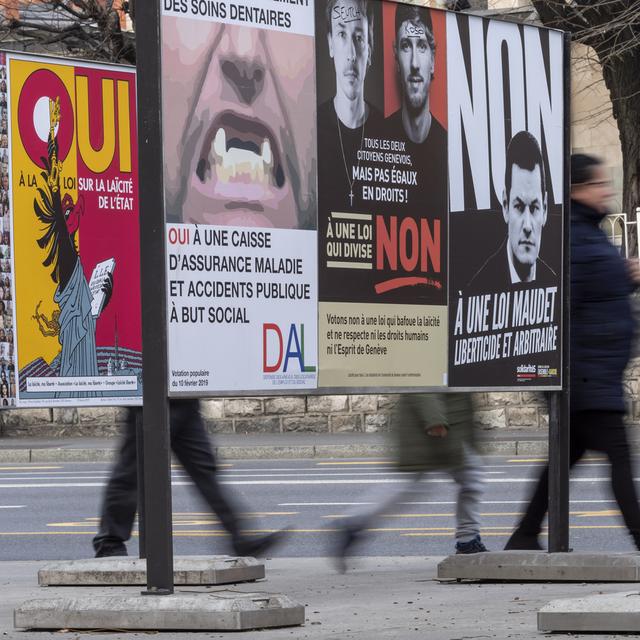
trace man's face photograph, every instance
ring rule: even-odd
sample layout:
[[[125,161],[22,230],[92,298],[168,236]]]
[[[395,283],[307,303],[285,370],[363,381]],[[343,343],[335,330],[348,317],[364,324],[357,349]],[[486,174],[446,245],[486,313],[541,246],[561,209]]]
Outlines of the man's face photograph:
[[[363,95],[364,84],[367,68],[371,61],[371,52],[369,44],[369,26],[366,14],[356,0],[338,0],[331,10],[331,31],[328,35],[329,52],[334,61],[337,91],[343,93],[347,99],[354,100]]]
[[[503,215],[508,227],[508,239],[509,249],[516,263],[533,266],[539,255],[541,244],[542,229],[546,222],[547,216],[547,196],[542,193],[541,172],[540,166],[536,165],[533,170],[526,170],[515,164],[511,168],[512,178],[510,194],[505,192],[503,202]]]
[[[398,30],[395,51],[399,75],[405,102],[408,108],[414,112],[421,112],[426,106],[432,77],[434,69],[434,57],[427,36],[427,28],[420,20],[410,21],[403,22]]]

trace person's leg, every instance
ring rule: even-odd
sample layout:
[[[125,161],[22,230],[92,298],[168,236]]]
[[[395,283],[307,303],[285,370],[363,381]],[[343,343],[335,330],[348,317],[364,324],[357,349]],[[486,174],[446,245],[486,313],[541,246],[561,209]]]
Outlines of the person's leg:
[[[544,518],[548,509],[549,476],[549,469],[547,464],[542,472],[524,515],[505,546],[505,550],[537,550],[542,549],[538,540]],[[586,448],[582,422],[584,422],[583,411],[571,415],[570,432],[570,468],[584,455]]]
[[[477,552],[486,550],[480,539],[480,513],[482,496],[484,491],[484,477],[482,461],[479,455],[469,447],[465,446],[464,458],[462,466],[451,470],[450,474],[459,487],[456,510],[456,548],[458,552]]]
[[[362,504],[360,508],[349,513],[342,521],[346,527],[355,531],[360,531],[369,527],[374,520],[388,513],[403,499],[412,494],[424,490],[424,485],[419,484],[423,474],[419,472],[406,472],[401,475],[402,482],[384,483],[373,485],[370,491],[366,491],[361,497]]]
[[[230,533],[234,541],[239,537],[240,531],[234,507],[223,493],[223,489],[217,479],[218,470],[211,445],[203,424],[199,409],[199,402],[195,400],[171,401],[171,446],[177,458],[189,475],[211,509],[216,515],[225,529]]]
[[[403,482],[395,483],[384,483],[375,485],[361,496],[362,505],[359,509],[352,512],[339,521],[339,538],[336,544],[335,553],[338,571],[342,573],[346,571],[346,557],[352,552],[354,544],[361,538],[363,533],[372,523],[376,519],[390,512],[403,499],[418,492],[422,492],[424,487],[420,481],[424,475],[419,472],[407,472],[402,474]]]
[[[605,453],[610,461],[612,490],[623,516],[624,521],[636,545],[640,550],[640,508],[633,478],[633,471],[630,451],[623,414],[607,412],[594,412],[593,421],[590,427],[591,448]]]
[[[210,441],[204,427],[197,400],[186,400],[184,401],[171,401],[171,446],[176,456],[191,478],[207,503],[231,537],[231,542],[234,552],[239,555],[256,555],[264,553],[270,547],[279,542],[282,537],[280,533],[257,537],[243,537],[237,514],[237,504],[233,504],[218,480],[217,475],[218,470]]]
[[[125,425],[118,457],[110,477],[104,493],[99,532],[93,539],[93,546],[97,557],[112,555],[127,555],[126,547],[124,543],[130,538],[137,508],[136,421],[136,413],[141,409],[129,409]]]

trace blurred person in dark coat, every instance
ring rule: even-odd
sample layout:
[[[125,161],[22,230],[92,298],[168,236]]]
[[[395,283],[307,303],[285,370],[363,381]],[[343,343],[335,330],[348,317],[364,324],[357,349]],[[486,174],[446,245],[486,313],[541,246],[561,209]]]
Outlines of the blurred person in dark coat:
[[[630,356],[635,327],[632,313],[630,296],[640,283],[640,269],[637,260],[624,260],[599,226],[608,211],[608,204],[612,196],[611,184],[602,162],[596,157],[580,154],[571,158],[571,267],[570,384],[570,464],[574,465],[588,449],[606,453],[611,466],[611,482],[614,495],[635,545],[640,549],[640,509],[634,484],[629,446],[624,419],[626,408],[623,387],[624,372]],[[548,506],[548,466],[543,472],[525,514],[504,548],[510,550],[541,549],[538,537]]]
[[[201,417],[198,399],[172,400],[170,406],[170,433],[171,449],[190,477],[204,500],[229,535],[231,551],[237,556],[262,555],[282,539],[284,532],[276,532],[260,536],[246,534],[248,527],[242,524],[239,515],[240,509],[237,501],[224,490],[218,478],[218,469],[212,448]],[[96,557],[127,556],[126,541],[130,539],[138,506],[137,477],[136,415],[142,409],[129,408],[120,450],[104,493],[99,531],[92,541]]]

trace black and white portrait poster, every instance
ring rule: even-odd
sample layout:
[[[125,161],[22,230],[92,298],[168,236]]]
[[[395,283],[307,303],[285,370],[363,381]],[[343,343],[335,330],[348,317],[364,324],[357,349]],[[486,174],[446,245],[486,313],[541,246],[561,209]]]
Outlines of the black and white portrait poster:
[[[448,111],[448,140],[451,251],[449,301],[449,385],[457,387],[551,387],[560,385],[561,361],[562,238],[564,171],[563,39],[560,32],[451,13],[447,15]]]
[[[447,200],[446,13],[412,5],[374,0],[328,0],[316,3],[316,48],[318,148],[318,241],[320,386],[442,386],[446,384],[447,353]]]

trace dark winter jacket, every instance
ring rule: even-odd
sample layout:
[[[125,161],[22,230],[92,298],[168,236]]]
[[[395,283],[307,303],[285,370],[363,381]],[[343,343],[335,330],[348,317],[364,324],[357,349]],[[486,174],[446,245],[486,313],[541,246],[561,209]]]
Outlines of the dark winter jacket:
[[[603,216],[595,210],[572,200],[571,223],[571,390],[571,411],[594,410],[622,412],[626,410],[623,389],[623,376],[630,354],[634,328],[630,299],[634,286],[630,280],[625,262],[599,226]]]
[[[425,471],[456,468],[463,463],[465,446],[475,446],[473,419],[473,412],[470,395],[464,393],[436,394],[419,393],[402,395],[393,416],[392,433],[398,452],[397,466],[406,471]],[[427,428],[443,424],[447,429],[447,437],[437,437],[427,434]]]

